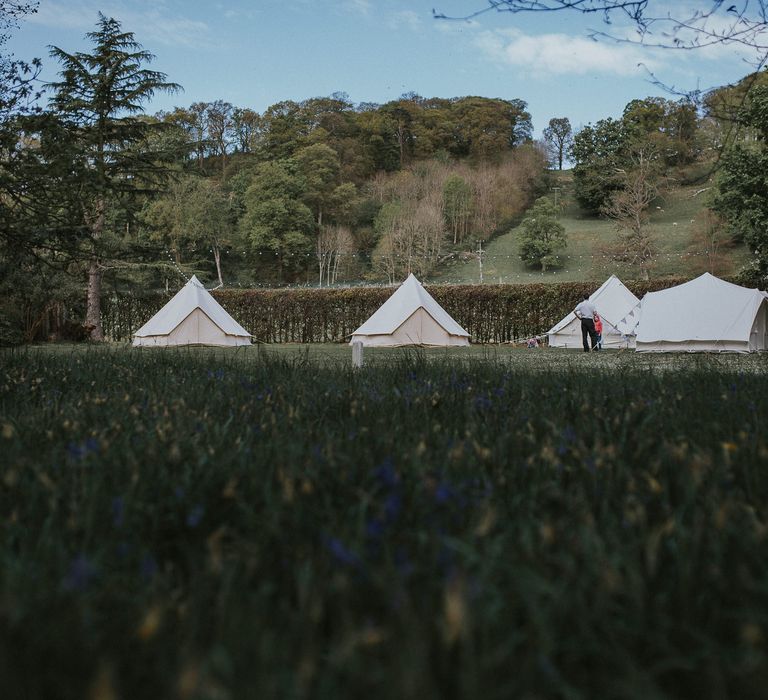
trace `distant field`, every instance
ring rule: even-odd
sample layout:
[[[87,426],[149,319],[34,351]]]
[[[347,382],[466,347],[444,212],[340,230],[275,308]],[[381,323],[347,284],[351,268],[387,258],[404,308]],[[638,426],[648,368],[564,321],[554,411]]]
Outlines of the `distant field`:
[[[543,273],[525,267],[519,257],[519,248],[516,229],[491,241],[484,257],[483,275],[486,283],[507,283],[514,282],[603,280],[614,273],[626,279],[634,279],[636,275],[634,271],[614,262],[604,254],[604,248],[615,242],[617,237],[615,225],[609,220],[585,216],[572,197],[572,173],[565,171],[557,176],[557,189],[548,195],[566,202],[560,222],[565,226],[569,243],[563,254],[563,264],[560,268]],[[671,187],[652,208],[650,228],[660,252],[652,276],[694,276],[709,270],[707,256],[703,254],[707,247],[702,243],[697,243],[692,235],[696,221],[704,217],[705,186]],[[469,283],[479,281],[479,267],[476,259],[463,262],[450,263],[434,275],[434,281]],[[727,264],[713,272],[721,274],[731,274],[736,272],[749,253],[742,247],[726,252]]]
[[[448,351],[367,352],[368,368],[352,371],[348,346],[269,346],[234,350],[135,350],[123,347],[53,346],[0,352],[0,674],[3,698],[37,700],[136,698],[222,699],[269,698],[336,700],[563,698],[763,698],[768,682],[768,356],[658,356],[478,347]]]

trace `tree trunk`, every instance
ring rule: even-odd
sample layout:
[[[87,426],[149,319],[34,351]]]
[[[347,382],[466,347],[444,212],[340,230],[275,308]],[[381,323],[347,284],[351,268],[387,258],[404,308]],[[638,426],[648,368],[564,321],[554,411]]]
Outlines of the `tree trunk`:
[[[103,270],[97,258],[92,258],[89,262],[88,276],[86,318],[85,320],[86,326],[92,327],[90,338],[94,341],[104,341],[104,336],[101,321],[101,311],[100,307]]]
[[[220,249],[218,245],[214,244],[213,247],[213,253],[215,261],[218,276],[219,286],[224,287],[223,282],[221,266],[221,253]]]
[[[85,325],[91,327],[90,339],[94,341],[104,341],[104,336],[101,321],[101,293],[103,273],[103,268],[100,263],[96,250],[96,242],[102,238],[105,226],[106,216],[106,204],[102,196],[96,199],[93,215],[86,214],[86,220],[90,227],[94,245],[94,249],[89,260],[86,307],[86,314]]]

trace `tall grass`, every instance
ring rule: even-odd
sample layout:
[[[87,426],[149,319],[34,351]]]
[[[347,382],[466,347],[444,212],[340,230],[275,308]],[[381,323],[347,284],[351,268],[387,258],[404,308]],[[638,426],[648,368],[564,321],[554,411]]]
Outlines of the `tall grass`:
[[[3,698],[354,698],[684,698],[763,697],[768,684],[768,440],[768,376],[702,365],[663,374],[632,367],[518,368],[507,362],[433,359],[408,353],[356,372],[299,356],[75,350],[70,353],[3,353],[0,381],[0,672]]]

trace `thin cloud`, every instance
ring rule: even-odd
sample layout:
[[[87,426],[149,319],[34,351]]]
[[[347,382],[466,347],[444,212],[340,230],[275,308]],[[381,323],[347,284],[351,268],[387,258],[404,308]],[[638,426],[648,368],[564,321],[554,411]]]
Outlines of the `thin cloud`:
[[[432,21],[435,28],[440,32],[446,34],[461,34],[465,32],[478,30],[482,25],[478,21],[473,19],[461,20],[433,19]]]
[[[658,66],[658,61],[649,57],[648,52],[636,46],[598,42],[588,38],[558,33],[535,35],[527,35],[517,30],[484,31],[476,37],[475,44],[488,58],[500,65],[523,69],[540,76],[603,74],[622,76],[634,76],[643,71],[641,64],[651,71]]]
[[[420,30],[422,25],[421,17],[415,11],[409,10],[408,10],[395,13],[390,20],[389,23],[390,28],[395,29],[405,28],[414,31]]]
[[[209,27],[205,22],[189,19],[171,12],[162,5],[155,4],[147,9],[130,9],[122,2],[110,4],[87,1],[79,2],[63,2],[55,0],[49,0],[40,6],[39,11],[28,18],[29,22],[50,27],[62,27],[81,30],[85,33],[94,29],[99,12],[107,16],[116,18],[122,23],[125,30],[134,32],[141,43],[154,41],[171,46],[201,47],[211,44]]]
[[[372,8],[371,0],[345,0],[343,4],[344,9],[366,16],[370,15]]]

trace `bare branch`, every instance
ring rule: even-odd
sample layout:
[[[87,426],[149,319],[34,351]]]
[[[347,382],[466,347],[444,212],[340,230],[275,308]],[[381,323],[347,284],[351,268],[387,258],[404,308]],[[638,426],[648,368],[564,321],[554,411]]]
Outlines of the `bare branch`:
[[[763,54],[768,52],[768,3],[764,0],[744,0],[728,3],[723,0],[702,0],[703,9],[690,10],[682,3],[672,5],[662,0],[486,0],[485,5],[462,16],[451,16],[433,9],[435,19],[467,21],[489,12],[520,13],[549,13],[568,10],[582,14],[600,16],[605,25],[613,25],[616,18],[627,20],[635,25],[635,36],[625,36],[603,30],[593,31],[590,36],[623,43],[632,43],[657,48],[687,50],[722,44],[734,44],[752,48]]]

